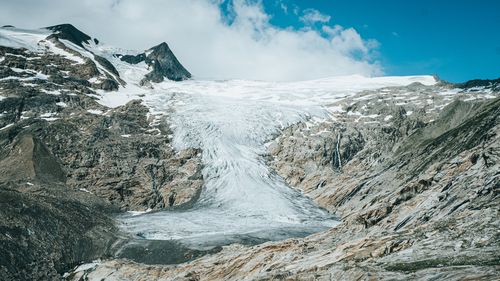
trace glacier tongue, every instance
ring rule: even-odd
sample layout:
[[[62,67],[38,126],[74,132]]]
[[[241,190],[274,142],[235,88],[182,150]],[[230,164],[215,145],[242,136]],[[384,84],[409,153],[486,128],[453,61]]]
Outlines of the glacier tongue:
[[[177,83],[166,82],[159,84],[144,97],[145,102],[150,106],[153,112],[167,112],[174,131],[174,146],[179,149],[191,147],[202,148],[203,154],[205,187],[197,203],[189,210],[163,211],[134,216],[126,214],[120,218],[124,230],[147,239],[160,240],[174,240],[192,248],[203,249],[235,242],[275,240],[310,234],[337,225],[338,221],[299,192],[285,184],[283,180],[268,169],[262,156],[266,153],[265,143],[282,129],[292,124],[313,117],[327,118],[328,112],[324,106],[363,89],[410,84],[420,77],[390,79],[382,78],[361,78],[354,75],[349,83],[339,80],[321,80],[297,83],[277,83],[242,81],[188,81]],[[428,77],[422,77],[420,82],[431,83]],[[359,80],[365,83],[354,83]]]

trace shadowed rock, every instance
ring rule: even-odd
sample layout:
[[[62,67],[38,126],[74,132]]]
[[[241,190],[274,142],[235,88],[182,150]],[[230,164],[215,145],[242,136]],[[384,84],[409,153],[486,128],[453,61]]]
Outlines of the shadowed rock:
[[[91,40],[90,36],[77,29],[77,28],[70,24],[59,24],[61,25],[56,25],[47,27],[45,28],[54,31],[54,36],[55,36],[59,39],[64,39],[69,41],[83,48],[83,43],[89,44],[89,40]]]
[[[141,81],[141,85],[151,82],[157,83],[161,82],[166,78],[170,80],[177,81],[187,80],[187,79],[191,78],[191,74],[184,68],[170,49],[166,42],[160,44],[151,48],[144,53],[133,55],[124,55],[116,54],[121,60],[131,64],[137,64],[144,61],[148,66],[152,68],[152,71],[146,75]]]
[[[11,148],[7,151],[3,151],[4,158],[0,161],[0,178],[12,180],[37,180],[47,182],[63,182],[66,180],[65,175],[57,160],[50,152],[45,145],[41,141],[29,134],[25,134],[16,137]]]

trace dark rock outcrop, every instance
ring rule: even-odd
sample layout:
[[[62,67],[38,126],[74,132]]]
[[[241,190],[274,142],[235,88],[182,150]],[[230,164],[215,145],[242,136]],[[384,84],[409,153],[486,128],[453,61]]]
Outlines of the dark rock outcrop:
[[[130,64],[137,64],[146,60],[146,54],[144,53],[140,53],[142,54],[134,55],[123,55],[117,54],[116,57],[117,55],[120,59],[121,60],[126,62]]]
[[[483,88],[490,89],[494,91],[500,91],[500,78],[499,78],[491,80],[487,79],[477,79],[468,81],[464,83],[460,83],[456,85],[462,89],[466,89]]]
[[[151,48],[146,52],[150,52],[146,57],[145,62],[153,68],[152,72],[146,75],[143,81],[149,81],[157,83],[163,81],[164,77],[170,80],[176,81],[180,81],[188,79],[192,76],[180,63],[165,42]]]
[[[61,39],[67,40],[83,48],[84,48],[83,43],[89,44],[91,42],[89,42],[92,38],[88,35],[77,29],[77,28],[70,24],[59,24],[61,25],[56,25],[47,27],[45,28],[54,32],[53,36],[56,38]]]
[[[63,273],[83,262],[89,262],[95,259],[110,256],[113,243],[116,239],[116,229],[112,220],[109,215],[114,210],[104,202],[93,196],[70,190],[65,186],[55,183],[50,184],[31,182],[6,183],[2,181],[0,185],[0,247],[2,251],[0,258],[0,280],[60,280]]]
[[[113,242],[117,239],[117,230],[110,215],[118,210],[94,195],[69,188],[64,184],[66,179],[62,168],[58,160],[41,141],[29,133],[22,133],[9,140],[7,132],[0,132],[1,154],[0,163],[0,246],[2,253],[0,257],[0,280],[31,280],[35,279],[58,280],[62,274],[81,262],[88,262],[94,259],[110,255]]]
[[[191,78],[191,74],[185,69],[172,52],[167,44],[164,42],[151,48],[144,53],[133,55],[124,55],[116,54],[121,60],[131,64],[137,64],[144,61],[152,70],[150,73],[146,74],[140,84],[144,84],[150,82],[158,83],[163,81],[166,78],[175,81],[182,81]]]

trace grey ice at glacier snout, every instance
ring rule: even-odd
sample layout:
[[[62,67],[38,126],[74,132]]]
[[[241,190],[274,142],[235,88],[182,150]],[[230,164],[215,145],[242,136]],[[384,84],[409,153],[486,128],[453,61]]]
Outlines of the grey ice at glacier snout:
[[[292,187],[287,186],[283,180],[268,168],[262,156],[266,153],[266,143],[278,134],[281,129],[300,121],[328,118],[329,110],[327,105],[344,97],[366,89],[409,84],[416,81],[433,84],[432,77],[367,78],[354,76],[353,77],[303,82],[279,83],[244,81],[188,81],[176,83],[167,82],[159,84],[143,98],[154,114],[167,113],[174,132],[174,146],[179,149],[191,147],[201,148],[204,166],[203,173],[205,185],[199,200],[192,208],[187,210],[163,211],[138,215],[127,215],[120,217],[122,229],[132,234],[140,234],[144,239],[161,240],[175,240],[189,247],[202,249],[236,242],[275,240],[306,235],[333,227],[340,222]],[[359,80],[363,83],[342,80]]]

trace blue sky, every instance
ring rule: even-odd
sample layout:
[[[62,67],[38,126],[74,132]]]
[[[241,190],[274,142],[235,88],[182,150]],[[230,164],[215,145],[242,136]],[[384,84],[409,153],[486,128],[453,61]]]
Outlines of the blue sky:
[[[309,8],[316,9],[322,14],[331,16],[329,23],[355,28],[363,39],[373,38],[380,43],[378,58],[386,75],[436,74],[447,81],[458,82],[476,78],[491,79],[500,77],[500,1],[492,0],[454,0],[420,0],[416,1],[390,0],[375,1],[371,0],[351,0],[347,1],[329,0],[263,0],[266,12],[271,15],[271,24],[282,27],[303,28],[304,24],[299,18],[303,10]],[[294,9],[300,13],[294,15]]]

